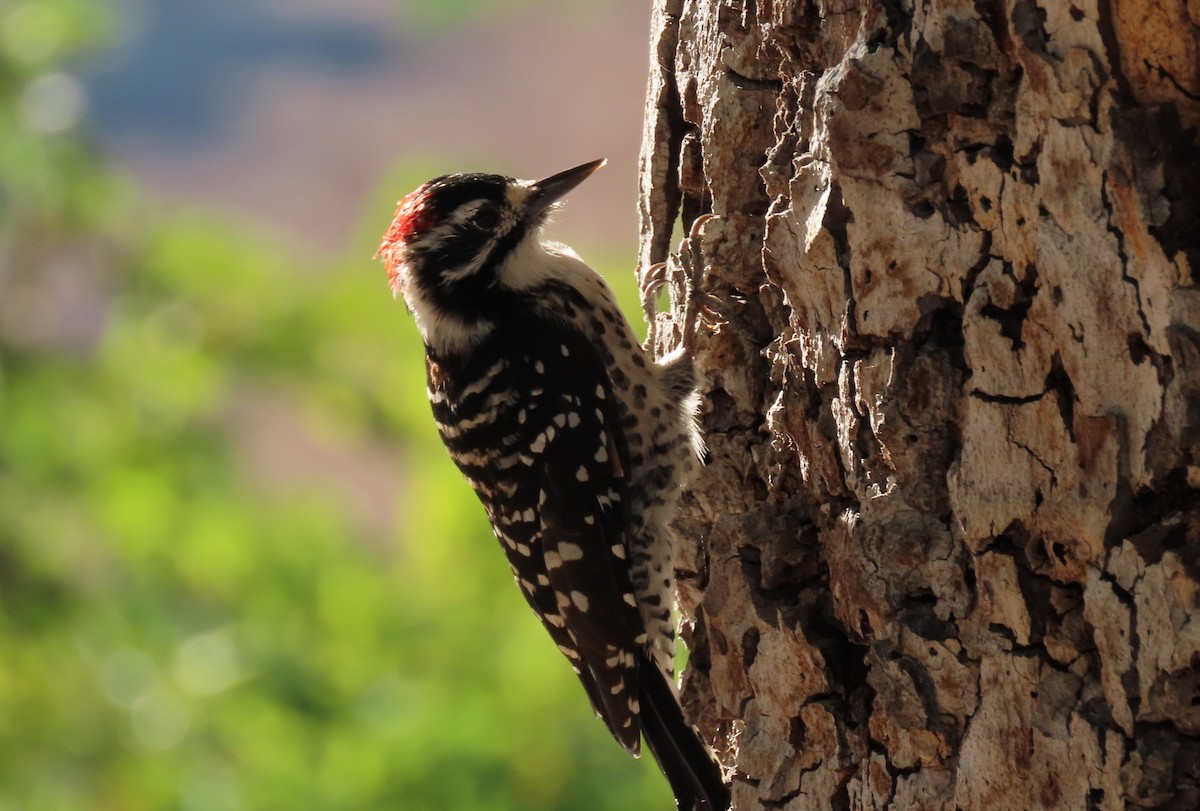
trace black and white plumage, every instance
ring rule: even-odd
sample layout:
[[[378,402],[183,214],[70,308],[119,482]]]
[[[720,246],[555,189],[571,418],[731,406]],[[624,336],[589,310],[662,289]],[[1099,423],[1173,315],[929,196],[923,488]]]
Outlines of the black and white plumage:
[[[541,242],[540,229],[553,205],[604,162],[596,161],[537,182],[480,174],[450,175],[431,180],[403,199],[380,248],[395,293],[402,295],[416,320],[426,347],[428,392],[437,426],[446,446],[483,503],[521,591],[579,677],[594,708],[619,743],[636,756],[643,734],[672,786],[680,809],[725,811],[730,794],[709,751],[683,719],[674,688],[673,538],[670,526],[682,485],[689,479],[701,446],[695,423],[696,397],[691,358],[681,351],[658,361],[643,351],[604,281],[566,246]]]

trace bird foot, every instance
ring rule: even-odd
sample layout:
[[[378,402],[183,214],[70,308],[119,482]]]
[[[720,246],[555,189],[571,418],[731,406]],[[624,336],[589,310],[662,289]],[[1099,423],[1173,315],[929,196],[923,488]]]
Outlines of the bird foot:
[[[677,347],[690,354],[702,316],[721,313],[712,304],[717,300],[703,291],[703,267],[701,238],[703,225],[718,215],[706,214],[694,219],[687,236],[681,241],[677,252],[670,255],[667,261],[650,266],[643,275],[641,283],[641,299],[644,313],[649,325],[649,332],[646,344],[647,349],[657,352],[659,340],[658,300],[664,286],[668,286],[673,311],[683,305],[683,318],[675,322],[679,333]]]

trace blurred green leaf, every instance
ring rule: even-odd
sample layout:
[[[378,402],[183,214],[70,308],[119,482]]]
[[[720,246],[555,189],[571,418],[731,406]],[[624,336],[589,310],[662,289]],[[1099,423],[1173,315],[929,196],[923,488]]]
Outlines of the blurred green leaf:
[[[381,183],[354,256],[317,265],[208,211],[173,208],[148,200],[104,167],[77,131],[39,131],[21,111],[29,88],[114,32],[99,0],[25,0],[0,6],[0,290],[0,738],[0,811],[363,809],[559,809],[670,808],[670,795],[652,763],[629,760],[594,717],[573,674],[523,602],[473,495],[439,445],[426,402],[421,343],[410,318],[388,293],[382,270],[370,257],[397,195],[444,169],[431,158],[412,157]],[[32,310],[63,263],[91,295],[98,314],[94,341],[63,340]],[[421,6],[439,24],[478,11],[479,3]],[[611,260],[618,297],[637,311],[633,275]]]

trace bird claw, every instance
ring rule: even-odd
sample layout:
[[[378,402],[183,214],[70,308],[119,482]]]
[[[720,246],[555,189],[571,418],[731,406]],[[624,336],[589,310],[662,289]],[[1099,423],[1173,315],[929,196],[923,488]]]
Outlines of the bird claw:
[[[667,261],[650,266],[643,275],[641,283],[641,297],[643,310],[649,325],[649,333],[646,344],[652,351],[658,347],[658,334],[657,301],[663,287],[669,284],[672,303],[675,307],[682,301],[684,311],[680,329],[680,346],[687,352],[691,351],[702,312],[715,313],[707,300],[713,298],[703,292],[702,227],[718,215],[704,214],[694,220],[687,235],[680,243],[677,252],[670,255]],[[706,299],[703,306],[700,298]]]
[[[657,323],[657,303],[660,292],[666,281],[668,262],[662,262],[649,266],[643,275],[640,286],[640,297],[644,315],[649,325],[650,333],[649,345],[653,346]]]

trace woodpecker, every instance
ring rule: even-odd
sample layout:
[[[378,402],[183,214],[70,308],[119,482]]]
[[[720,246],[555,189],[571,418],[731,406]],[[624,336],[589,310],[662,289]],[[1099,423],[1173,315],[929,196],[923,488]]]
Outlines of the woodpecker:
[[[718,763],[682,715],[674,683],[674,537],[670,526],[683,485],[689,480],[702,448],[695,415],[698,402],[692,359],[684,347],[658,360],[641,347],[604,280],[565,245],[542,240],[542,227],[564,196],[605,163],[599,159],[535,182],[492,174],[451,174],[431,179],[402,199],[379,248],[394,296],[403,297],[425,344],[428,394],[437,428],[452,458],[482,502],[520,590],[580,680],[597,715],[624,748],[637,757],[643,736],[673,789],[680,811],[727,811],[731,800]]]

